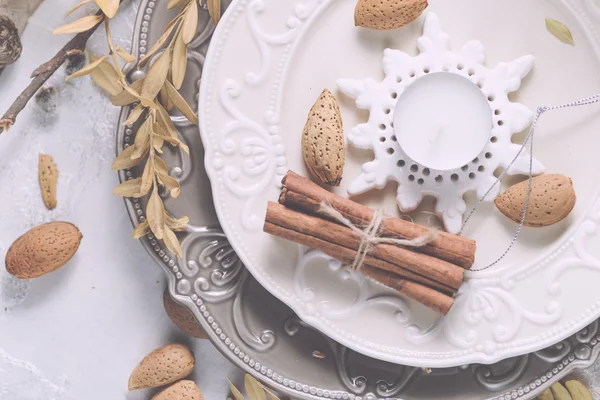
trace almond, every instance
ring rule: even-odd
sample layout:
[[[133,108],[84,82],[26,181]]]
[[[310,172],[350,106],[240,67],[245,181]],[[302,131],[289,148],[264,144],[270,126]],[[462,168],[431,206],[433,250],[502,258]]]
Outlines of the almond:
[[[183,380],[177,383],[160,392],[153,397],[152,396],[152,400],[203,400],[203,396],[200,391],[196,384],[192,381]]]
[[[362,27],[379,30],[391,30],[400,28],[410,23],[416,19],[421,15],[428,5],[428,0],[359,0],[355,10],[355,25]]]
[[[576,203],[576,195],[570,178],[559,174],[548,174],[533,178],[532,183],[532,188],[528,210],[524,225],[531,227],[543,227],[552,225],[562,220],[568,216],[573,209]],[[524,181],[507,189],[503,194],[496,199],[495,203],[497,207],[502,213],[515,222],[520,222],[525,205],[528,188],[528,181]]]
[[[580,382],[575,380],[570,380],[565,383],[566,388],[571,396],[573,400],[594,400],[593,396],[590,390],[584,385]]]
[[[65,222],[51,222],[34,228],[24,234],[13,243],[6,254],[6,270],[11,274],[22,279],[32,279],[49,273],[65,265],[74,255],[78,249],[83,236],[75,225]]]
[[[203,339],[207,339],[207,336],[204,330],[200,327],[199,323],[190,310],[174,301],[171,297],[167,289],[166,289],[163,296],[164,307],[168,315],[175,325],[188,334],[196,338]]]
[[[38,176],[41,189],[41,192],[44,203],[49,210],[55,209],[57,205],[57,183],[59,175],[59,171],[54,161],[52,156],[44,154],[39,154],[38,171]]]
[[[342,178],[345,161],[345,147],[342,122],[338,101],[329,90],[325,89],[311,109],[303,131],[302,139],[303,157],[308,169],[319,183],[338,186]]]
[[[144,358],[136,367],[130,376],[128,385],[129,390],[133,390],[147,388],[153,388],[168,385],[184,378],[190,374],[194,368],[195,362],[193,354],[186,346],[178,344],[171,344],[159,348],[153,351]]]

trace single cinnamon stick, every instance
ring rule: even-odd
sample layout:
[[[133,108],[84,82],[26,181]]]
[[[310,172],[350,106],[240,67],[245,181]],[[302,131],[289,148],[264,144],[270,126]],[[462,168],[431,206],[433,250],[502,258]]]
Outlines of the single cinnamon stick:
[[[363,240],[349,228],[327,220],[290,209],[278,203],[269,202],[267,210],[266,221],[270,223],[330,242],[347,248],[353,251],[355,256]],[[456,290],[460,287],[463,281],[464,272],[462,268],[428,255],[415,252],[398,246],[386,244],[377,244],[368,254],[373,257],[394,265],[442,284]],[[397,272],[397,268],[391,272]]]
[[[408,297],[443,315],[448,313],[454,302],[453,298],[446,294],[421,284],[407,280],[373,267],[371,263],[377,260],[373,257],[367,256],[361,272],[370,277]],[[343,247],[312,236],[279,226],[269,222],[265,222],[264,227],[265,232],[309,247],[317,249],[347,264],[351,263],[356,252]]]
[[[351,200],[341,197],[322,188],[310,180],[293,172],[289,171],[282,181],[284,186],[279,199],[280,203],[289,207],[299,209],[314,214],[319,214],[321,202],[325,201],[356,225],[368,225],[374,214],[374,210]],[[438,237],[427,245],[415,250],[432,256],[467,269],[471,268],[474,262],[476,247],[476,241],[444,232],[439,232]],[[403,239],[414,239],[422,236],[427,233],[427,228],[414,223],[397,218],[389,217],[382,222],[380,230],[382,236]]]

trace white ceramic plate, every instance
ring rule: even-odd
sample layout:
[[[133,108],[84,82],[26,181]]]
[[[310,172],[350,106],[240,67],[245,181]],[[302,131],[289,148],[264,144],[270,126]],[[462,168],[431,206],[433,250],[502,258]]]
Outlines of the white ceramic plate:
[[[389,47],[417,55],[416,42],[423,29],[423,18],[400,30],[382,33],[353,27],[354,0],[235,0],[219,25],[208,54],[202,81],[200,107],[202,139],[206,148],[206,168],[213,186],[215,204],[223,229],[240,257],[261,284],[296,311],[299,316],[340,343],[372,357],[403,364],[426,367],[444,367],[476,362],[489,363],[512,356],[538,350],[567,337],[600,316],[600,249],[597,232],[600,215],[598,192],[600,105],[545,115],[539,125],[534,156],[544,164],[547,171],[572,176],[578,196],[577,206],[568,219],[548,229],[525,229],[513,251],[502,263],[485,272],[470,273],[449,315],[445,319],[373,282],[347,270],[321,254],[266,235],[262,230],[267,201],[278,199],[281,179],[288,169],[307,175],[300,149],[300,136],[309,109],[324,87],[333,91],[340,101],[346,133],[368,119],[368,114],[356,108],[354,101],[335,89],[339,78],[363,79],[371,76],[381,81],[383,50]],[[530,54],[536,58],[533,70],[510,99],[533,109],[539,105],[564,103],[600,92],[600,82],[595,14],[600,12],[593,0],[452,0],[433,0],[427,12],[435,12],[450,37],[449,48],[457,51],[471,39],[479,39],[487,49],[485,64],[489,67]],[[486,265],[504,251],[517,226],[506,219],[489,203],[480,209],[464,234],[478,240],[477,267]],[[361,174],[361,165],[373,159],[373,153],[348,145],[343,184],[336,192],[345,196],[349,184]],[[395,183],[355,198],[359,202],[395,213]],[[544,18],[556,18],[570,27],[577,46],[562,44],[546,31]],[[419,223],[435,222],[428,213],[434,201],[427,200],[412,216]],[[469,192],[465,199],[471,207],[477,198]],[[518,180],[508,179],[505,186]]]

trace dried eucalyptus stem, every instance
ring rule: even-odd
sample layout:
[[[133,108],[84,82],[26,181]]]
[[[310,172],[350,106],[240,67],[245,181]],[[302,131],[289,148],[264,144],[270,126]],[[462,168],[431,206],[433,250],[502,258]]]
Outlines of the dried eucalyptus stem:
[[[101,57],[90,56],[90,64],[66,78],[70,79],[90,75],[96,84],[111,94],[111,101],[116,107],[135,105],[124,124],[131,125],[141,122],[133,145],[128,147],[117,157],[112,166],[114,170],[128,169],[145,162],[142,176],[122,183],[114,191],[115,195],[137,198],[149,196],[146,211],[146,219],[134,230],[133,237],[138,239],[151,231],[157,239],[162,240],[170,251],[181,257],[183,251],[175,233],[187,229],[188,217],[175,218],[166,211],[159,190],[160,186],[166,188],[174,199],[180,195],[180,183],[169,175],[168,168],[161,156],[165,142],[189,154],[189,148],[179,139],[179,134],[169,114],[170,110],[175,107],[193,124],[198,124],[197,116],[178,91],[182,85],[187,67],[188,46],[196,34],[198,22],[198,8],[204,0],[169,0],[167,9],[181,8],[181,12],[168,24],[162,36],[139,63],[138,67],[143,68],[151,58],[156,57],[144,79],[129,84],[119,66],[119,58],[127,62],[135,62],[135,57],[113,43],[110,30],[110,19],[116,15],[122,0],[94,0],[100,10],[94,15],[86,16],[56,29],[54,34],[77,34],[52,60],[35,70],[32,83],[13,104],[0,122],[0,133],[14,124],[17,115],[42,85],[64,62],[68,55],[83,51],[89,38],[100,24],[104,23],[108,41],[109,53]],[[220,0],[206,0],[208,9],[214,21],[218,21],[220,14]],[[83,0],[66,14],[71,13],[92,0]]]

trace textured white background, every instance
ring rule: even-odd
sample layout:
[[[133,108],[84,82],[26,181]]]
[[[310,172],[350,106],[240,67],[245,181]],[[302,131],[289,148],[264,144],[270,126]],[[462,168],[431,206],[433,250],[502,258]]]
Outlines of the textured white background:
[[[189,338],[170,322],[162,305],[162,294],[166,284],[163,274],[138,243],[130,239],[131,225],[122,200],[113,196],[112,191],[118,180],[110,165],[115,153],[116,120],[119,112],[87,78],[64,82],[64,67],[47,84],[57,89],[55,112],[47,112],[32,101],[9,132],[0,135],[0,297],[0,400],[76,400],[150,399],[150,392],[127,393],[127,380],[130,372],[146,353],[163,344],[181,342],[190,345],[196,354],[197,364],[193,377],[208,400],[226,398],[228,376],[239,382],[242,375],[208,342]],[[15,239],[31,227],[50,220],[64,220],[77,224],[85,237],[75,258],[59,271],[33,281],[20,281],[9,276],[3,268],[6,250]],[[31,70],[52,56],[70,37],[51,35],[52,29],[62,24],[64,13],[79,0],[45,0],[31,19],[22,37],[24,49],[21,59],[0,74],[0,108],[1,114],[28,83]],[[59,207],[51,213],[46,210],[41,199],[37,182],[37,156],[41,152],[53,155],[61,173],[58,186]],[[129,48],[137,2],[128,0],[112,25],[113,35],[123,47]],[[97,33],[90,42],[89,50],[97,54],[105,52],[105,37]]]
[[[129,373],[147,352],[166,343],[181,342],[190,345],[196,354],[197,364],[193,377],[208,400],[224,400],[227,393],[226,375],[239,384],[243,375],[217,352],[209,342],[191,339],[176,328],[167,317],[162,306],[162,295],[165,285],[163,274],[138,243],[130,239],[131,225],[122,201],[111,194],[118,177],[109,167],[115,153],[115,136],[118,111],[87,78],[64,83],[64,68],[47,83],[57,89],[55,112],[46,112],[34,102],[19,116],[18,124],[0,138],[0,400],[138,400],[150,398],[150,392],[128,393],[126,389]],[[63,269],[31,282],[12,279],[3,268],[6,250],[16,238],[31,227],[49,220],[65,220],[77,224],[84,234],[82,246],[74,259]],[[11,102],[28,83],[31,71],[52,56],[69,38],[51,36],[51,30],[63,23],[63,14],[79,0],[46,0],[32,18],[23,36],[24,49],[21,60],[0,73],[0,113],[4,112]],[[59,208],[49,213],[43,205],[37,183],[37,158],[40,151],[53,155],[61,172],[59,183]],[[113,34],[122,47],[129,48],[137,2],[128,0],[113,24]],[[599,386],[600,364],[577,375],[595,388]],[[90,50],[98,54],[106,52],[103,34],[96,34],[90,42]]]

